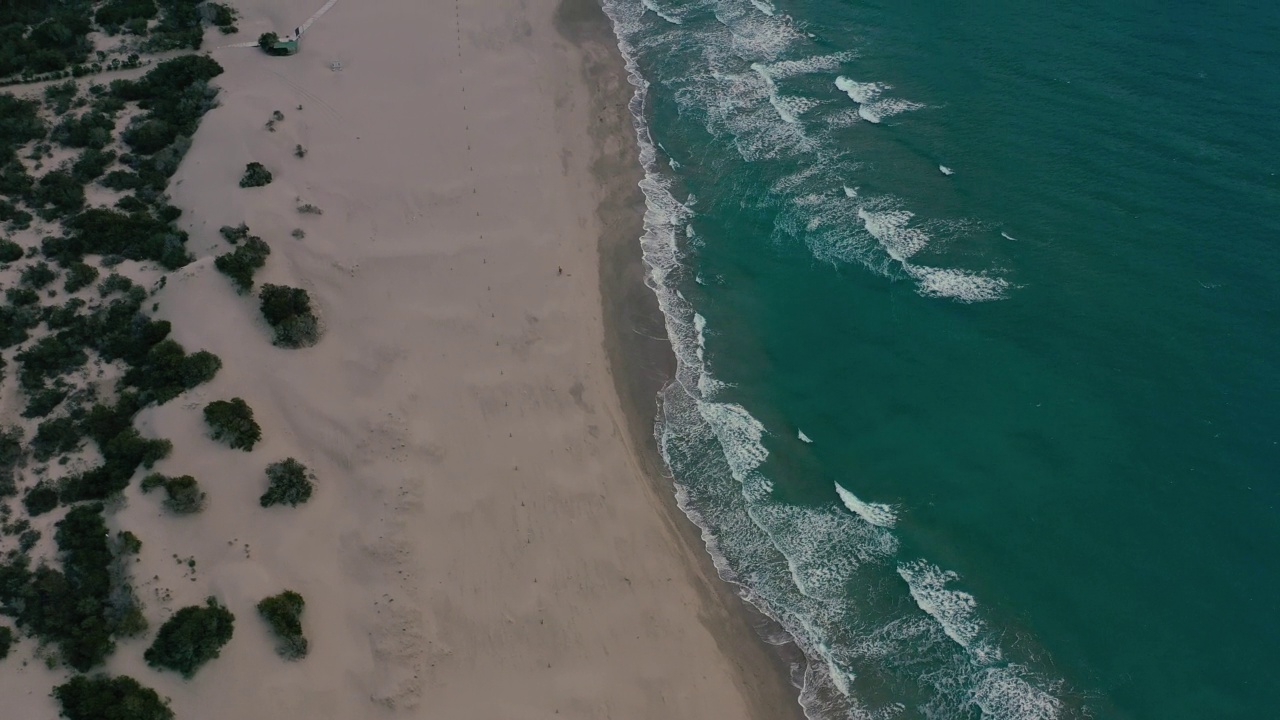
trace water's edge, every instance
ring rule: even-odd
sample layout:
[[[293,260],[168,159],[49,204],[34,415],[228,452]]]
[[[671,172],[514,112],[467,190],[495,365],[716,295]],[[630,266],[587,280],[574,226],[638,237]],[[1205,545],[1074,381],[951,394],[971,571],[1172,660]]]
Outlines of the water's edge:
[[[596,213],[603,229],[598,245],[600,291],[606,351],[615,388],[625,419],[627,440],[674,538],[678,538],[697,577],[691,579],[702,595],[705,626],[740,671],[740,687],[754,716],[762,720],[806,717],[799,704],[793,677],[805,659],[778,624],[746,601],[739,585],[723,577],[707,548],[701,530],[678,504],[670,471],[659,450],[655,429],[661,396],[675,376],[676,360],[666,329],[667,319],[647,282],[650,272],[640,240],[645,232],[646,198],[640,187],[645,175],[636,135],[641,129],[643,102],[610,18],[596,0],[562,0],[556,15],[557,28],[584,56],[583,71],[600,120],[591,130],[598,153],[591,166],[602,193]]]

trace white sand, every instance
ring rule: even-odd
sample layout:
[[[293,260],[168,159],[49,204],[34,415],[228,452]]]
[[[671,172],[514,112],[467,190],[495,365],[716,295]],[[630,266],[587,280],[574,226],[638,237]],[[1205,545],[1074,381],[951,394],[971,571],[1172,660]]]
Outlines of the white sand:
[[[596,209],[605,190],[590,166],[600,151],[589,128],[624,112],[616,102],[602,108],[583,80],[583,54],[617,65],[599,38],[578,47],[557,32],[555,0],[475,3],[343,0],[309,30],[299,56],[271,59],[252,49],[224,48],[212,53],[223,66],[221,106],[207,115],[171,188],[199,261],[171,276],[157,298],[180,343],[221,355],[225,367],[212,382],[138,418],[144,433],[173,439],[176,451],[157,470],[196,476],[210,496],[205,513],[174,518],[132,487],[114,523],[137,533],[145,543],[135,579],[154,630],[174,609],[215,595],[237,615],[235,638],[191,682],[146,668],[140,656],[151,636],[122,644],[108,665],[169,696],[180,720],[408,717],[435,718],[772,718],[796,715],[793,697],[722,587],[660,486],[647,477],[618,401],[604,345],[597,244],[605,230]],[[238,296],[211,258],[227,250],[216,228],[244,221],[274,249],[258,280],[308,288],[327,329],[318,347],[302,350],[275,349],[252,297]],[[311,654],[299,663],[282,662],[253,604],[286,587],[304,594]],[[245,397],[263,428],[265,441],[250,454],[208,440],[199,411],[204,402]],[[293,455],[316,471],[320,487],[310,503],[296,508],[259,509],[265,464]],[[239,36],[207,35],[209,45],[243,42],[267,30],[290,31],[321,4],[314,0],[236,2],[243,14]],[[33,666],[24,670],[32,718],[52,714],[46,693],[60,675]],[[236,183],[248,161],[262,161],[276,176],[267,188],[243,190]],[[324,208],[321,216],[296,213],[298,199]],[[631,153],[625,133],[603,151]],[[286,116],[273,133],[263,126],[277,108]]]

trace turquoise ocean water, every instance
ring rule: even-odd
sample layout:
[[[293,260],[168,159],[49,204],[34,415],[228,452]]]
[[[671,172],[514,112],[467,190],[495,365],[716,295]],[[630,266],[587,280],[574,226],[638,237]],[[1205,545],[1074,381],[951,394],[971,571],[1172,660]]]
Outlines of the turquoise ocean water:
[[[1280,714],[1280,209],[1280,4],[1257,2],[1211,3],[1079,0],[1036,3],[852,0],[606,0],[639,93],[633,105],[647,173],[645,254],[679,361],[678,379],[663,394],[658,436],[686,512],[699,524],[721,571],[792,636],[809,661],[796,671],[811,718],[1262,718]]]

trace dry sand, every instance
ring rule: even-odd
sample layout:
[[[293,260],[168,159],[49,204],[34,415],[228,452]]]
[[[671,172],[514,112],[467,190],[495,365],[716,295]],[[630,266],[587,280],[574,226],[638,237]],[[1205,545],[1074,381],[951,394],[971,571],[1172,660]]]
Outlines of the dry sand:
[[[221,355],[225,367],[212,382],[138,418],[144,434],[172,438],[176,450],[157,470],[196,476],[211,497],[202,515],[174,518],[133,487],[114,522],[139,534],[145,545],[134,577],[154,629],[175,609],[215,595],[238,616],[234,640],[190,681],[148,669],[140,658],[147,639],[123,642],[109,665],[168,695],[181,720],[312,718],[779,718],[800,716],[794,693],[773,653],[756,638],[741,602],[715,577],[691,524],[678,514],[652,455],[653,392],[666,362],[651,298],[639,284],[639,174],[625,102],[630,95],[605,17],[589,0],[512,0],[457,5],[451,0],[341,1],[309,30],[298,57],[269,58],[250,48],[218,48],[222,105],[207,115],[171,188],[199,261],[171,276],[157,298],[180,343]],[[316,348],[276,349],[251,297],[237,295],[211,258],[227,250],[216,228],[244,221],[274,249],[258,280],[305,287],[322,316],[326,334]],[[304,594],[311,654],[301,662],[282,662],[253,605],[286,587]],[[247,454],[208,440],[199,411],[204,402],[245,397],[264,429],[264,442]],[[258,508],[266,463],[293,455],[316,471],[319,490],[299,508]],[[209,34],[211,44],[245,41],[267,30],[291,29],[316,10],[317,0],[241,1],[240,36]],[[248,161],[262,161],[276,177],[266,188],[241,190],[236,182]],[[49,688],[58,676],[34,665],[21,671],[32,687]],[[43,688],[30,696],[28,717],[53,716]],[[275,109],[286,115],[272,133],[263,127]],[[299,214],[297,203],[314,203],[324,215]]]

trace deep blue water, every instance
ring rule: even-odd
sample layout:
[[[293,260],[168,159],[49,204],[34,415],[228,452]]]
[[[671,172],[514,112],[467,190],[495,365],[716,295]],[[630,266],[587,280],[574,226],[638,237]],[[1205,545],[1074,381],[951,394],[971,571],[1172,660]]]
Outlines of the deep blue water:
[[[1280,638],[1280,164],[1280,4],[1167,2],[901,3],[836,0],[607,0],[640,89],[635,106],[648,174],[646,255],[680,362],[679,380],[664,392],[659,437],[688,513],[707,530],[722,572],[787,629],[809,658],[802,699],[813,718],[1258,718],[1276,716]]]

